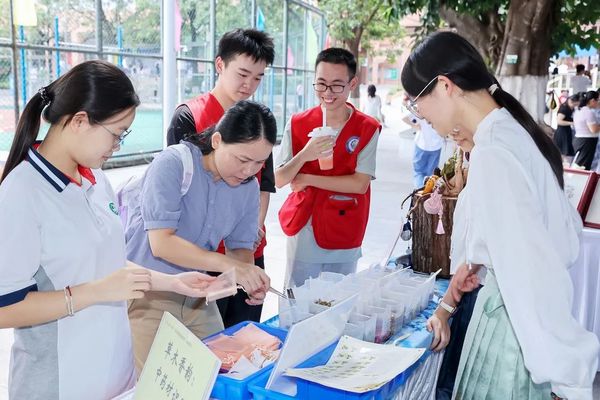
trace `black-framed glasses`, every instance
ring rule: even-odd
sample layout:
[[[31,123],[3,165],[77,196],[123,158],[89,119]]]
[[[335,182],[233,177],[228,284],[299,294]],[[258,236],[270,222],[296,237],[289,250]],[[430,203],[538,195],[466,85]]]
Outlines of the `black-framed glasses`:
[[[321,83],[313,83],[313,87],[315,91],[320,92],[326,92],[328,88],[332,93],[336,93],[337,94],[342,93],[347,85],[348,84],[342,85],[338,84],[328,85]]]
[[[440,75],[438,75],[433,78],[418,94],[415,98],[411,99],[408,100],[406,104],[407,109],[416,117],[420,119],[424,119],[424,118],[420,113],[418,109],[417,101],[419,98],[432,83],[437,82],[438,79]]]
[[[96,123],[102,127],[109,133],[113,136],[113,147],[117,147],[123,144],[123,143],[125,139],[132,131],[131,129],[127,129],[122,132],[121,134],[117,134],[112,131],[102,124],[100,123]]]

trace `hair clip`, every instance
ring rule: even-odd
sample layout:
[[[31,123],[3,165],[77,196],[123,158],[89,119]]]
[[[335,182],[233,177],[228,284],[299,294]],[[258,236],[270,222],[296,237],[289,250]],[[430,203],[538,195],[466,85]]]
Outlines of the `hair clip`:
[[[47,92],[46,87],[43,87],[38,90],[38,94],[39,94],[42,100],[42,103],[45,105],[49,104],[51,101],[49,97]]]

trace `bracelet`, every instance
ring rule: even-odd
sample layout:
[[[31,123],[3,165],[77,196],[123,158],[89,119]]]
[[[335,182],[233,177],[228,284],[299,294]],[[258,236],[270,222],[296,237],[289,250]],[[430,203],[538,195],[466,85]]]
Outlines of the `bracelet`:
[[[75,316],[74,309],[72,294],[70,286],[66,286],[64,289],[65,300],[67,309],[67,315],[70,316]]]
[[[454,307],[441,300],[439,304],[439,306],[445,310],[451,315],[453,314],[456,309],[456,307]]]

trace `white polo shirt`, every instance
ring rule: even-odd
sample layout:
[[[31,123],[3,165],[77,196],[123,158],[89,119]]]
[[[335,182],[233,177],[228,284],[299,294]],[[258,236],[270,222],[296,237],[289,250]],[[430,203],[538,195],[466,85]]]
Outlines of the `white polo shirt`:
[[[27,158],[10,173],[0,187],[0,307],[20,302],[31,291],[54,291],[99,279],[124,266],[125,260],[125,244],[121,222],[116,212],[114,192],[101,170],[80,169],[83,177],[81,186],[75,184],[34,150],[30,149]],[[10,399],[44,400],[99,399],[112,398],[133,386],[135,379],[130,330],[125,302],[95,304],[71,316],[40,325],[15,329],[10,365],[9,394]]]

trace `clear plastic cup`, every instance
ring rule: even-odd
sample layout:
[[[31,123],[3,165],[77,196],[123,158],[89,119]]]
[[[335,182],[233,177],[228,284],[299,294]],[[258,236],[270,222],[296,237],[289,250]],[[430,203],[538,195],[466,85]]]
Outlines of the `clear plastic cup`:
[[[309,135],[309,137],[318,137],[331,136],[335,139],[337,132],[336,130],[330,127],[325,126],[323,127],[319,127],[314,129]],[[322,156],[318,158],[319,166],[321,170],[329,170],[333,169],[333,152],[331,151]]]
[[[323,170],[329,170],[333,169],[333,154],[330,155],[322,158],[318,159],[320,169]]]

